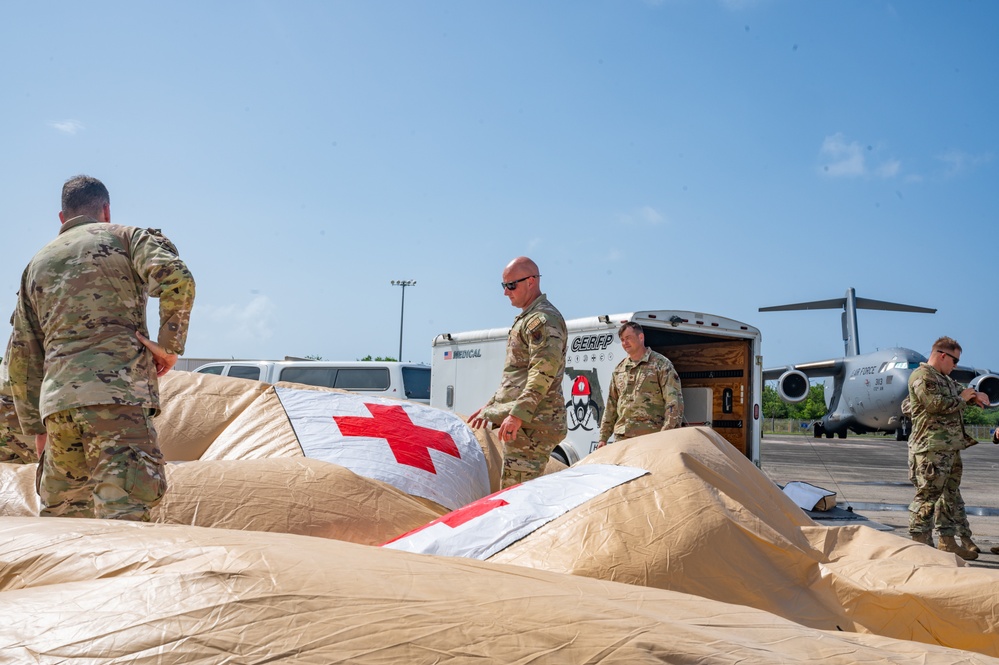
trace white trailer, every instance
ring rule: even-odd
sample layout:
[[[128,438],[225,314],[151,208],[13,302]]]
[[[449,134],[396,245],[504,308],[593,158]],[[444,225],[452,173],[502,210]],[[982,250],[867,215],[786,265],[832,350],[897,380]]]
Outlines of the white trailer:
[[[552,454],[561,461],[571,465],[594,450],[598,442],[600,422],[613,368],[626,357],[616,331],[626,321],[638,322],[644,328],[646,345],[670,358],[680,376],[685,406],[684,425],[709,425],[758,466],[760,458],[760,416],[762,392],[761,334],[757,328],[727,318],[694,312],[654,310],[567,320],[568,340],[563,392],[566,399],[568,435]],[[505,358],[508,327],[438,335],[433,342],[430,404],[467,416],[485,404],[499,385]]]

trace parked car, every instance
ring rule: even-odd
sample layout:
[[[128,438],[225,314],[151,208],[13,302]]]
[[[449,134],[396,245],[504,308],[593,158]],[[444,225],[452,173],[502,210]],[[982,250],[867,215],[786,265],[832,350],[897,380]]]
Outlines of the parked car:
[[[430,392],[431,367],[424,364],[376,361],[315,361],[307,360],[273,361],[264,360],[252,361],[238,361],[213,362],[202,365],[194,371],[200,373],[207,373],[272,383],[283,381],[336,388],[350,391],[404,399],[429,404]]]

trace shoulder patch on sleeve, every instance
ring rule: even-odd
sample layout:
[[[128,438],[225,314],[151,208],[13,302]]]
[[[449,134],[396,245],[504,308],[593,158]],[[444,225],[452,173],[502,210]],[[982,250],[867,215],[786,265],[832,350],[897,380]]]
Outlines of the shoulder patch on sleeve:
[[[543,314],[539,313],[531,317],[525,324],[525,329],[535,344],[541,342],[546,338],[546,331],[547,317]]]

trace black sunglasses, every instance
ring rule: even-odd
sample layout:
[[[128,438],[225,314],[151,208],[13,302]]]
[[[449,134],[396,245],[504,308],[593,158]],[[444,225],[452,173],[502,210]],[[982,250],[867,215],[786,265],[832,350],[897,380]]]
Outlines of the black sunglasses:
[[[938,352],[951,358],[954,362],[956,364],[961,361],[960,360],[960,359],[952,354],[945,351],[941,350],[938,349]]]
[[[501,285],[505,290],[514,291],[516,290],[517,284],[533,277],[540,277],[540,275],[532,275],[516,280],[509,282],[501,282]]]

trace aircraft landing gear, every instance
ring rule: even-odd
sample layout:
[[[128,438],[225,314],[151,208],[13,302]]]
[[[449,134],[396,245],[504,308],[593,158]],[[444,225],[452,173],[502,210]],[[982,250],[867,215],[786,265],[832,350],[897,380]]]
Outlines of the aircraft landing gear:
[[[911,430],[911,420],[908,418],[902,418],[899,428],[895,432],[897,441],[907,441]]]
[[[813,434],[814,438],[821,438],[825,434],[825,430],[824,425],[820,422],[815,422],[813,426]]]
[[[837,437],[841,439],[845,439],[847,438],[847,434],[845,430],[837,433]]]

